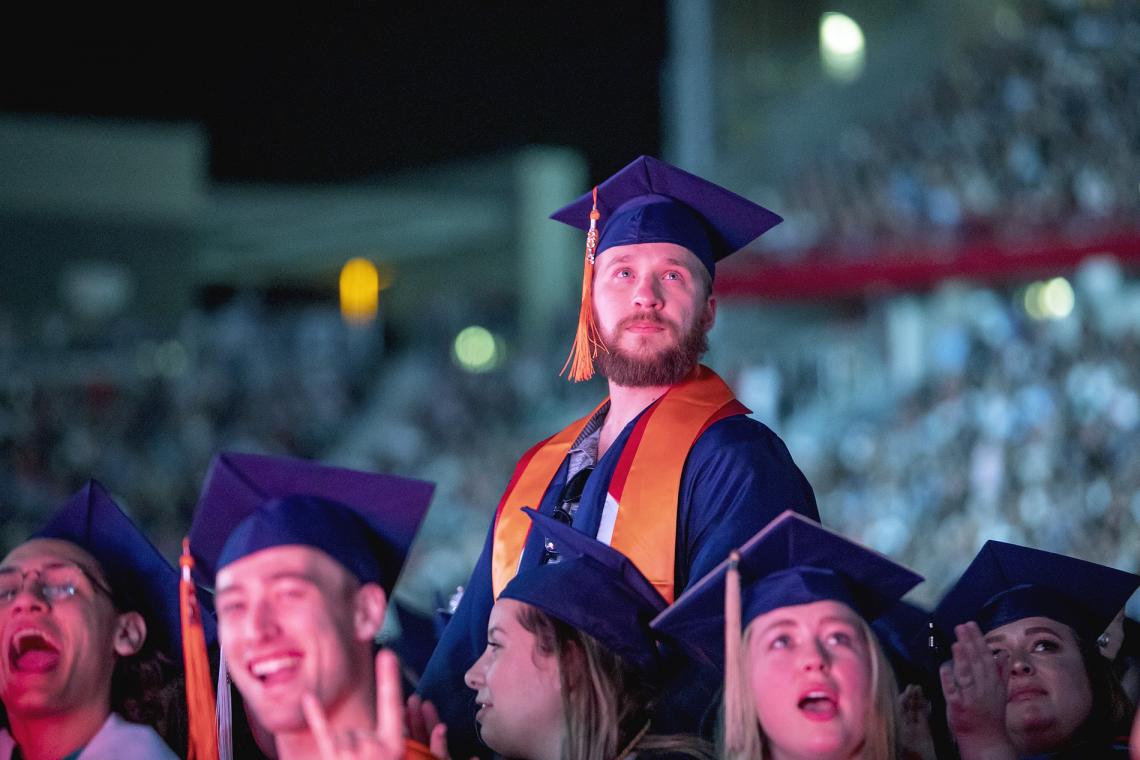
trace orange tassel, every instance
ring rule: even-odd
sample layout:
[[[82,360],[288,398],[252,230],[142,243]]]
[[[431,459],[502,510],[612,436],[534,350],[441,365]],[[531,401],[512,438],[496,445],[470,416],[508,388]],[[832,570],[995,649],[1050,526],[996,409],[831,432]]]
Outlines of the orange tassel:
[[[724,739],[726,749],[730,752],[739,752],[745,744],[740,717],[743,709],[740,699],[744,676],[742,672],[741,653],[742,638],[740,576],[739,567],[740,555],[738,551],[734,550],[730,553],[725,582],[725,621],[724,625],[725,657],[725,683],[724,696],[725,734]]]
[[[593,190],[593,207],[590,213],[590,225],[587,233],[581,303],[577,329],[571,352],[560,374],[565,374],[570,369],[568,379],[574,382],[589,380],[594,374],[593,359],[597,354],[599,347],[606,350],[594,316],[592,301],[592,286],[595,255],[600,236],[596,225],[601,215],[597,208],[597,186]]]
[[[194,563],[189,551],[189,540],[184,538],[181,556],[179,562],[181,570],[180,592],[181,627],[189,724],[188,760],[217,760],[219,756],[215,697],[211,678],[201,614],[195,593],[195,586],[190,574]]]

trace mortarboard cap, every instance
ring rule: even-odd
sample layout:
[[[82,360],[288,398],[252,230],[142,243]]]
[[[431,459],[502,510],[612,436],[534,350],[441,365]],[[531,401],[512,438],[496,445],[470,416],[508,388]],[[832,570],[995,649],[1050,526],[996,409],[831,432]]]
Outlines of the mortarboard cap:
[[[177,662],[181,662],[181,642],[179,608],[179,574],[129,518],[101,485],[95,479],[90,481],[70,498],[32,538],[49,538],[67,541],[84,549],[98,561],[113,593],[116,606],[121,612],[138,611],[147,622],[147,639],[159,650]],[[210,615],[204,614],[203,625],[207,640],[213,640],[214,622]]]
[[[871,626],[892,666],[900,687],[915,682],[925,687],[933,684],[937,677],[938,668],[944,658],[946,638],[934,625],[931,613],[910,602],[900,600],[872,622]]]
[[[945,630],[952,631],[955,626],[974,619],[984,633],[1025,617],[1043,616],[1069,626],[1087,641],[1095,641],[1125,604],[1140,584],[1140,576],[1064,555],[1003,542],[990,540],[985,543],[956,584],[948,591],[934,611],[935,620]]]
[[[500,596],[529,604],[597,640],[628,663],[644,671],[651,672],[658,661],[657,645],[648,623],[665,608],[666,602],[627,556],[591,537],[529,508],[523,508],[536,526],[558,547],[560,562],[541,565],[519,573],[506,586]]]
[[[551,214],[553,219],[587,231],[586,253],[578,324],[574,345],[566,365],[573,381],[588,380],[593,374],[593,360],[603,342],[593,315],[592,290],[594,258],[609,248],[639,243],[666,242],[678,244],[692,251],[709,272],[711,279],[715,274],[715,262],[739,250],[782,220],[778,215],[715,184],[652,157],[641,156],[580,198]]]
[[[792,511],[784,512],[739,549],[741,627],[745,627],[758,616],[776,609],[825,600],[842,601],[868,621],[880,615],[923,578],[888,558]],[[727,559],[698,581],[652,622],[654,629],[718,665],[724,661],[725,582],[730,563]]]
[[[303,545],[319,549],[337,561],[362,582],[377,582],[390,594],[429,503],[435,486],[428,482],[322,465],[307,460],[225,452],[215,456],[208,473],[190,532],[190,543],[195,562],[207,583],[213,585],[216,574],[225,565],[260,550],[283,545]]]
[[[614,246],[648,242],[672,242],[688,248],[699,258],[711,274],[715,273],[715,262],[741,249],[782,220],[777,214],[713,183],[649,156],[641,156],[597,186],[598,225],[600,236],[595,256]],[[594,193],[587,193],[572,203],[553,213],[550,218],[584,230],[589,230]]]
[[[393,603],[400,631],[398,637],[384,644],[396,653],[403,668],[412,672],[417,679],[424,670],[439,641],[440,631],[436,623],[434,614],[424,615],[396,598]]]

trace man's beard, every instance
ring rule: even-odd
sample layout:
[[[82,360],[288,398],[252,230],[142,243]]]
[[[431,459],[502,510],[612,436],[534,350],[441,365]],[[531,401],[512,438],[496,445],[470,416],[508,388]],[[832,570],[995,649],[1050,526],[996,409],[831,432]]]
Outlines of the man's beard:
[[[665,327],[668,332],[677,338],[677,330],[655,312],[625,318],[620,321],[611,335],[602,334],[605,346],[594,359],[597,370],[611,382],[624,387],[658,387],[674,385],[686,377],[708,349],[707,331],[704,319],[699,316],[675,344],[650,356],[642,357],[631,355],[619,347],[617,338],[628,324],[634,322],[654,322]]]

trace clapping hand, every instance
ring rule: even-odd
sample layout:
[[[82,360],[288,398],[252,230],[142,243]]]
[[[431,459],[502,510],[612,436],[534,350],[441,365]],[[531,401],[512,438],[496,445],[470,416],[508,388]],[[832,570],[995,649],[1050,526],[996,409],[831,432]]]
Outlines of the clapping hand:
[[[947,704],[947,717],[949,726],[957,742],[962,760],[970,760],[1016,758],[1016,752],[1006,732],[1005,721],[1008,678],[1008,656],[995,660],[977,624],[972,621],[955,628],[956,640],[952,647],[952,662],[943,664],[940,669],[940,677]]]
[[[909,684],[899,696],[900,738],[900,757],[910,760],[936,760],[936,752],[929,721],[932,709],[930,701],[926,698],[921,687],[915,684]]]

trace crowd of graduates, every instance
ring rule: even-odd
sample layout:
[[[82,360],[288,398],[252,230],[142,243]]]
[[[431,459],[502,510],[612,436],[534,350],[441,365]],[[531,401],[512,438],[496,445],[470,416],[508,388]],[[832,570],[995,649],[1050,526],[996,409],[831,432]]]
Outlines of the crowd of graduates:
[[[889,559],[791,511],[780,516],[669,605],[639,570],[618,551],[548,516],[528,511],[535,528],[556,546],[561,559],[519,573],[503,589],[489,616],[487,648],[463,676],[476,698],[482,742],[499,756],[512,758],[725,757],[862,757],[867,758],[1126,757],[1135,696],[1122,688],[1122,677],[1136,685],[1136,624],[1122,615],[1140,576],[1028,547],[989,540],[931,613],[898,601],[923,578]],[[393,584],[431,497],[431,484],[329,467],[301,460],[229,453],[215,457],[189,533],[195,578],[215,596],[200,592],[206,641],[220,643],[239,702],[225,720],[226,757],[448,757],[446,731],[429,703],[415,696],[405,706],[397,655],[374,647]],[[179,623],[178,575],[97,483],[90,482],[0,564],[0,689],[9,733],[0,733],[0,755],[33,758],[87,757],[172,757],[193,745],[184,692],[193,688],[182,674],[185,627]],[[712,668],[725,685],[720,696],[699,706],[705,733],[678,734],[653,711],[671,669]]]
[[[715,372],[699,363],[716,313],[714,266],[780,221],[771,211],[678,168],[643,156],[553,216],[588,232],[579,329],[567,367],[576,380],[601,372],[611,395],[590,413],[532,447],[519,459],[489,527],[485,547],[458,601],[441,612],[439,640],[421,672],[416,654],[433,635],[408,625],[389,649],[376,649],[391,596],[433,497],[433,483],[290,458],[226,451],[214,455],[200,491],[177,571],[96,480],[89,481],[0,561],[0,760],[186,758],[441,758],[489,755],[526,760],[612,760],[637,757],[808,758],[1107,758],[1140,756],[1140,721],[1135,720],[1137,625],[1124,615],[1140,575],[1016,543],[988,540],[932,610],[914,608],[902,599],[924,581],[920,574],[828,527],[808,482],[777,435],[754,419]]]

